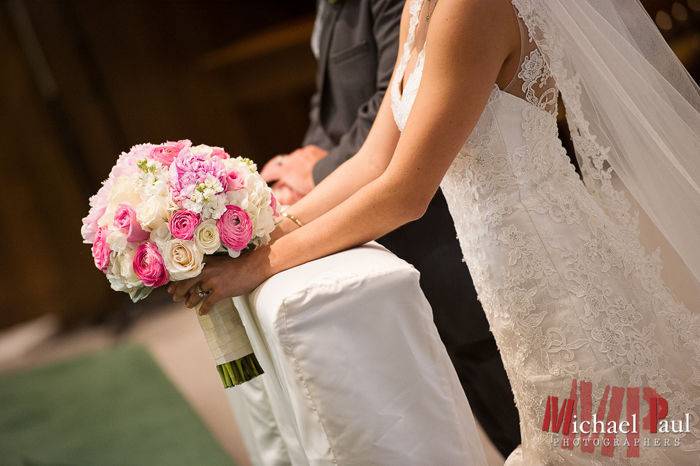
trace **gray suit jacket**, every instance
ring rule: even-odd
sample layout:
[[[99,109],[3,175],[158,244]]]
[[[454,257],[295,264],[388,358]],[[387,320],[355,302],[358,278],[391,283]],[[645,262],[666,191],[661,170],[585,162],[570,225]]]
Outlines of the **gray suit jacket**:
[[[329,155],[317,163],[313,172],[315,183],[319,182],[358,151],[365,139],[374,120],[390,80],[397,54],[401,14],[404,0],[342,0],[332,3],[327,0],[320,0],[326,4],[320,9],[320,34],[316,92],[311,99],[310,125],[304,140],[304,145],[315,144],[329,151]]]

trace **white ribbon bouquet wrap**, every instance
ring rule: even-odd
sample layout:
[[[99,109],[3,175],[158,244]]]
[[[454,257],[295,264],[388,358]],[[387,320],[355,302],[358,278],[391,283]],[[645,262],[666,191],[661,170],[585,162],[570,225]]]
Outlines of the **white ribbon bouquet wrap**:
[[[233,258],[269,242],[278,213],[276,200],[251,160],[241,157],[232,157],[221,148],[204,145],[195,146],[188,140],[158,144],[140,144],[121,154],[101,188],[90,200],[89,214],[84,218],[81,232],[85,243],[90,244],[95,266],[104,273],[114,290],[128,293],[134,302],[144,299],[154,289],[175,281],[193,278],[200,274],[209,255],[226,254]],[[245,382],[262,373],[232,299],[226,299],[214,305],[208,315],[198,317],[223,383],[226,388]]]
[[[217,365],[217,369],[225,388],[229,388],[252,379],[263,372],[255,356],[249,339],[233,300],[226,299],[214,305],[207,314],[197,316],[211,353]]]

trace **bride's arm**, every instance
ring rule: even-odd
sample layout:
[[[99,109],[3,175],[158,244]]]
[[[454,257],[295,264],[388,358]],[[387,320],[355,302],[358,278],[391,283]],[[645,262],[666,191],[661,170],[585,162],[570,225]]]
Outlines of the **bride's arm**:
[[[357,153],[341,165],[329,175],[308,194],[289,209],[288,213],[293,215],[306,224],[319,217],[348,198],[364,186],[379,177],[385,170],[395,150],[400,134],[393,120],[390,90],[387,89],[372,126],[365,141]],[[399,37],[399,53],[400,55],[407,33],[409,14],[408,2],[402,13]],[[284,220],[273,233],[272,237],[275,241],[285,234],[297,228],[295,224],[288,220]]]
[[[518,46],[518,32],[508,0],[442,0],[436,7],[432,15],[427,39],[426,60],[422,82],[405,129],[400,137],[391,161],[382,173],[339,204],[305,225],[283,236],[271,245],[256,250],[236,260],[210,261],[205,268],[201,282],[202,289],[213,290],[202,307],[202,313],[221,298],[246,294],[273,274],[326,255],[370,241],[422,216],[451,163],[479,119],[505,60]],[[176,299],[182,299],[193,282],[175,285]],[[342,176],[352,178],[354,171],[350,169],[341,171]]]
[[[341,203],[357,192],[361,188],[379,177],[385,170],[391,158],[399,139],[399,132],[393,120],[388,92],[384,98],[368,136],[357,154],[345,162],[329,175],[308,194],[286,211],[306,224],[311,222]],[[272,239],[276,241],[282,236],[297,228],[295,224],[288,220],[283,220],[272,235]]]

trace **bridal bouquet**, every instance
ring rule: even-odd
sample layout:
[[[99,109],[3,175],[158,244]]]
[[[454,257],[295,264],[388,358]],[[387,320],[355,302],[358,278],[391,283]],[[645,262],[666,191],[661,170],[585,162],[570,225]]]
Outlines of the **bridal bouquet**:
[[[267,243],[275,226],[276,200],[251,160],[240,157],[231,157],[221,148],[202,145],[193,146],[189,140],[158,144],[143,144],[132,147],[128,153],[122,153],[97,194],[90,198],[90,212],[83,220],[81,232],[85,243],[92,245],[92,253],[96,267],[106,275],[112,289],[128,293],[134,302],[146,298],[153,289],[174,281],[196,277],[202,270],[208,254],[227,254],[234,258],[246,251]],[[232,300],[228,299],[215,305],[208,314],[198,317],[225,387],[230,387],[246,381],[262,373]]]

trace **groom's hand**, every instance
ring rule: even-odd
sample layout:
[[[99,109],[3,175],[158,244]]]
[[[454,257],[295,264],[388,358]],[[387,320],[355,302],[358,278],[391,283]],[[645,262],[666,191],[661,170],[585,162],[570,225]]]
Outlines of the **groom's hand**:
[[[281,204],[290,205],[294,203],[313,189],[314,185],[312,170],[316,163],[327,155],[327,151],[315,145],[307,145],[285,156],[278,156],[269,161],[262,170],[261,174],[266,181],[276,181],[272,188]]]
[[[278,181],[272,185],[272,189],[275,196],[279,205],[284,206],[291,206],[303,197],[303,195],[294,190],[281,181]]]

